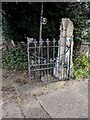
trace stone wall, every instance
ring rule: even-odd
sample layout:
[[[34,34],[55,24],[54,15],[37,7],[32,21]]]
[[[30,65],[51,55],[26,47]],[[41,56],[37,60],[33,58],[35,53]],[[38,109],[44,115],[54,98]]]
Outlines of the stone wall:
[[[81,45],[80,50],[80,54],[84,54],[88,57],[90,57],[90,42],[82,42]]]

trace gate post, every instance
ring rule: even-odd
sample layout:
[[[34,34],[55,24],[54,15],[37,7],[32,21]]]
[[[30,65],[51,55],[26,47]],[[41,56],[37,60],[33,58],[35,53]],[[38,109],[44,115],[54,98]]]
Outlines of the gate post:
[[[54,76],[59,79],[69,79],[71,74],[70,72],[71,70],[72,64],[71,66],[72,62],[72,57],[73,45],[73,41],[71,41],[71,38],[73,38],[73,28],[74,30],[73,22],[68,18],[69,19],[65,18],[62,18],[62,22],[60,26],[60,38],[58,42],[59,43],[58,50],[58,54],[57,56],[55,65],[54,70]]]

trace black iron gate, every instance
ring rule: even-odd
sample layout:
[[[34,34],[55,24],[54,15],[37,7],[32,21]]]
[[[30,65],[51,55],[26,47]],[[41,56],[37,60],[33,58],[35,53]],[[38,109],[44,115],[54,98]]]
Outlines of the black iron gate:
[[[52,41],[48,39],[44,40],[45,41],[41,40],[39,43],[36,39],[32,38],[27,38],[27,44],[28,60],[28,76],[29,80],[44,81],[54,80],[54,68],[56,67],[57,61],[59,62],[58,64],[62,65],[62,62],[63,60],[57,60],[59,56],[57,58],[58,48],[61,47],[63,46],[59,46],[58,40],[57,42],[54,38]],[[64,61],[63,68],[65,71],[64,76],[59,79],[58,77],[58,80],[63,79],[61,80],[65,79],[69,79],[70,77],[70,65],[71,49],[71,43],[70,41],[70,45],[69,47],[65,46],[65,49],[64,54],[61,55],[64,60]],[[67,65],[64,58],[67,53],[69,54],[68,64]],[[62,72],[61,70],[60,72]]]

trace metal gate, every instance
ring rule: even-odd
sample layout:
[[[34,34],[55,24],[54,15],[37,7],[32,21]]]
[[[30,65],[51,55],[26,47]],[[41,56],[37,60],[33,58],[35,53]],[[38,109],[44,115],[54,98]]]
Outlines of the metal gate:
[[[29,80],[34,81],[32,80],[37,81],[48,81],[52,80],[50,81],[56,80],[54,74],[53,74],[55,66],[55,64],[58,62],[56,61],[60,62],[58,64],[62,65],[62,62],[63,60],[64,59],[58,61],[57,59],[58,48],[61,47],[63,46],[59,46],[59,44],[57,40],[53,39],[54,40],[48,40],[50,39],[41,40],[39,43],[36,39],[32,38],[27,38],[27,44],[28,60],[28,76]],[[70,41],[70,45],[69,47],[65,46],[64,45],[65,49],[64,54],[61,55],[63,59],[68,52],[69,54],[68,64],[66,64],[65,59],[64,60],[63,68],[65,71],[64,75],[59,79],[57,80],[62,80],[69,79],[70,77],[70,65],[71,49],[71,43]],[[61,70],[60,72],[62,72]],[[59,55],[58,58],[59,56],[60,57]]]

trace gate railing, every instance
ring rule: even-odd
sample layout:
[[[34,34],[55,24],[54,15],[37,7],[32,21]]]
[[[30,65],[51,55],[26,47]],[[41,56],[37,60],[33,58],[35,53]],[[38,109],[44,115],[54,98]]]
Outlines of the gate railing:
[[[55,68],[55,64],[57,60],[58,47],[60,47],[57,41],[54,39],[51,41],[48,40],[50,39],[47,39],[43,41],[43,40],[39,42],[36,39],[32,38],[27,38],[27,44],[28,60],[28,74],[29,72],[28,76],[29,80],[41,80],[41,82],[43,78],[46,82],[47,81],[52,78],[54,69]],[[67,72],[65,76],[67,78],[69,77]],[[62,56],[66,54],[67,53],[69,49],[68,49]],[[67,66],[63,67],[66,69],[67,69]]]

